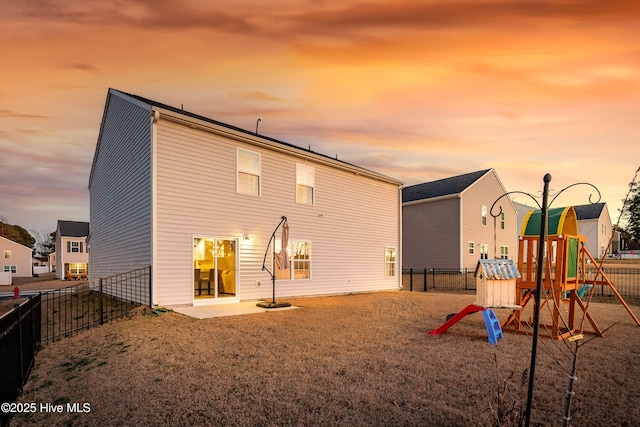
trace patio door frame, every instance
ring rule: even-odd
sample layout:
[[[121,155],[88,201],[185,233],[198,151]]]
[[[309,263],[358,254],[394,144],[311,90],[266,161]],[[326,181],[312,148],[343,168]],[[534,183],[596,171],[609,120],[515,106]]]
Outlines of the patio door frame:
[[[195,281],[195,255],[193,249],[192,252],[191,262],[192,268],[192,287],[191,285],[192,302],[194,306],[209,305],[232,303],[236,303],[240,301],[239,296],[239,249],[240,247],[238,238],[234,237],[216,237],[197,234],[193,234],[191,242],[193,248],[194,239],[214,240],[217,249],[218,241],[230,241],[234,242],[235,284],[235,295],[231,297],[221,297],[217,296],[218,290],[218,275],[215,273],[215,297],[209,298],[203,298],[197,299],[195,293],[196,291],[194,287]],[[217,272],[218,267],[217,262],[217,257],[214,257],[214,267]]]

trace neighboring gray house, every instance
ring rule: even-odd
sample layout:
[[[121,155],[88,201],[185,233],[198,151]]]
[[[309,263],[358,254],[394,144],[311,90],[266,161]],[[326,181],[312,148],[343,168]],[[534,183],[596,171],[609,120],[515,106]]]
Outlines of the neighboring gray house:
[[[283,215],[287,217],[290,231],[287,251],[292,262],[289,268],[277,268],[267,255],[267,267],[277,275],[276,297],[329,294],[396,289],[401,287],[400,260],[401,238],[401,182],[375,172],[302,148],[147,99],[109,89],[89,179],[91,233],[90,240],[90,278],[104,277],[148,266],[152,267],[151,301],[156,305],[199,305],[272,298],[271,277],[262,268],[263,258],[272,233]],[[281,251],[280,229],[276,234],[275,249]]]
[[[68,280],[85,280],[88,276],[88,255],[87,238],[89,234],[89,222],[67,221],[59,220],[57,224],[55,251],[55,277],[59,279]]]
[[[578,228],[580,235],[587,236],[587,241],[585,245],[590,254],[595,258],[601,258],[613,252],[612,247],[607,251],[607,247],[612,234],[613,227],[607,206],[605,202],[589,204],[574,206],[578,222]]]
[[[517,251],[516,210],[509,198],[505,196],[497,203],[493,213],[497,215],[502,206],[502,214],[495,218],[491,216],[490,207],[506,191],[494,169],[487,169],[475,172],[406,187],[403,191],[403,268],[451,268],[455,269],[475,268],[479,259],[513,259]]]
[[[11,277],[32,277],[32,249],[21,244],[0,236],[0,256],[2,256],[2,268],[0,271],[4,279],[0,279],[0,284],[11,284]]]

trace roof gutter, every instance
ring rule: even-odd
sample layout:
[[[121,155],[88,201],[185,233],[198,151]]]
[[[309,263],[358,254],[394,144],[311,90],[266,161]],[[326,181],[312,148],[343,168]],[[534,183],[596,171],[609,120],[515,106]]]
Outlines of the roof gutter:
[[[402,203],[402,206],[410,206],[425,203],[433,202],[443,200],[456,198],[460,198],[461,197],[461,193],[454,193],[456,194],[451,194],[424,199],[420,199]]]

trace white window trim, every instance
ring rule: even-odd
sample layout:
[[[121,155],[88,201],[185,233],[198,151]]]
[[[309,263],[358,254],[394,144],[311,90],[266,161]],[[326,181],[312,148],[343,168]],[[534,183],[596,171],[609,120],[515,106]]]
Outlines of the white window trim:
[[[287,253],[289,257],[289,277],[287,278],[277,277],[277,280],[302,280],[304,281],[311,280],[313,276],[312,267],[313,269],[313,260],[312,249],[313,245],[311,240],[305,239],[298,239],[300,238],[293,239],[289,238],[289,245],[287,248]],[[292,245],[296,242],[305,242],[309,244],[309,259],[304,261],[308,262],[309,266],[309,278],[295,278],[295,271],[294,264],[295,260],[292,254]],[[279,252],[281,247],[281,240],[277,238],[274,244],[274,248],[275,252]],[[273,266],[274,275],[275,274],[277,267],[274,261]]]
[[[3,268],[3,272],[10,272],[13,274],[17,274],[17,266],[15,265],[4,265]]]
[[[488,244],[479,244],[480,248],[480,258],[483,259],[488,259]]]
[[[11,259],[11,250],[4,250],[4,259]]]
[[[474,255],[475,253],[475,243],[471,241],[469,241],[467,245],[467,253],[470,255]]]
[[[250,196],[259,197],[262,195],[262,172],[261,157],[262,157],[260,152],[254,151],[239,147],[236,147],[236,193]],[[242,151],[258,155],[258,193],[257,195],[249,192],[240,191],[239,176],[240,173],[244,173],[254,175],[253,172],[245,171],[240,169],[239,161],[240,151]]]
[[[509,259],[509,247],[506,245],[501,245],[500,248],[500,259]],[[505,249],[507,250],[505,251],[502,250]],[[507,253],[505,254],[504,252],[505,252]]]
[[[386,278],[393,277],[397,277],[398,275],[397,267],[398,265],[397,252],[397,248],[393,246],[385,246],[385,256],[384,271],[384,275]],[[394,251],[394,261],[388,261],[387,258],[387,251],[391,249]],[[393,265],[393,275],[388,275],[387,273],[388,269],[388,265]]]
[[[299,163],[296,163],[296,203],[299,204],[311,206],[315,206],[315,168],[311,166]],[[311,188],[311,203],[306,203],[298,199],[298,191],[297,191],[299,184],[306,187]],[[311,185],[307,185],[307,183],[303,183],[299,182],[298,177],[298,171],[305,169],[311,172]]]
[[[487,206],[483,205],[481,207],[481,225],[486,226],[487,224]]]

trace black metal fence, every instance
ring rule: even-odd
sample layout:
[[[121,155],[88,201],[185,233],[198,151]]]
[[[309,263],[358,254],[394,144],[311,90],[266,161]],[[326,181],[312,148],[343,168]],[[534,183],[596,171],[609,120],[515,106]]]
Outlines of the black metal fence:
[[[85,329],[126,316],[134,309],[142,305],[152,305],[151,294],[151,266],[140,269],[35,295],[0,317],[0,403],[11,405],[16,399],[27,378],[41,344],[68,336]],[[11,411],[4,408],[0,413],[0,421],[3,427],[9,424]]]
[[[476,284],[474,274],[476,268],[455,269],[435,268],[411,269],[403,269],[403,288],[412,291],[446,290],[455,291],[476,291]],[[614,268],[605,266],[602,270],[623,297],[634,298],[640,298],[640,268]],[[594,296],[615,296],[607,284],[595,284],[594,289]],[[596,276],[597,268],[589,266],[585,271],[585,277],[587,282],[595,280],[599,282],[603,280],[601,275]]]
[[[14,402],[25,383],[31,369],[34,365],[35,356],[38,350],[41,339],[41,298],[39,294],[20,304],[12,310],[0,317],[0,403],[4,404]],[[7,426],[9,422],[11,413],[4,408],[0,413],[0,421],[2,426]]]
[[[144,268],[59,289],[42,294],[42,342],[45,343],[69,336],[79,331],[111,321],[128,315],[133,309],[143,305],[151,305],[150,297],[151,293],[151,266]]]
[[[640,298],[640,269],[636,268],[615,268],[604,267],[603,270],[608,279],[613,283],[616,289],[623,297],[636,298]],[[594,296],[615,296],[607,284],[596,284],[594,287]],[[598,283],[603,280],[602,275],[596,276],[597,268],[593,267],[588,267],[585,271],[587,282],[595,279]]]
[[[403,269],[403,289],[407,289],[411,291],[446,290],[454,290],[458,291],[467,290],[476,290],[476,285],[474,276],[475,268],[456,269],[440,268],[433,268],[415,269],[411,268],[409,269]]]

